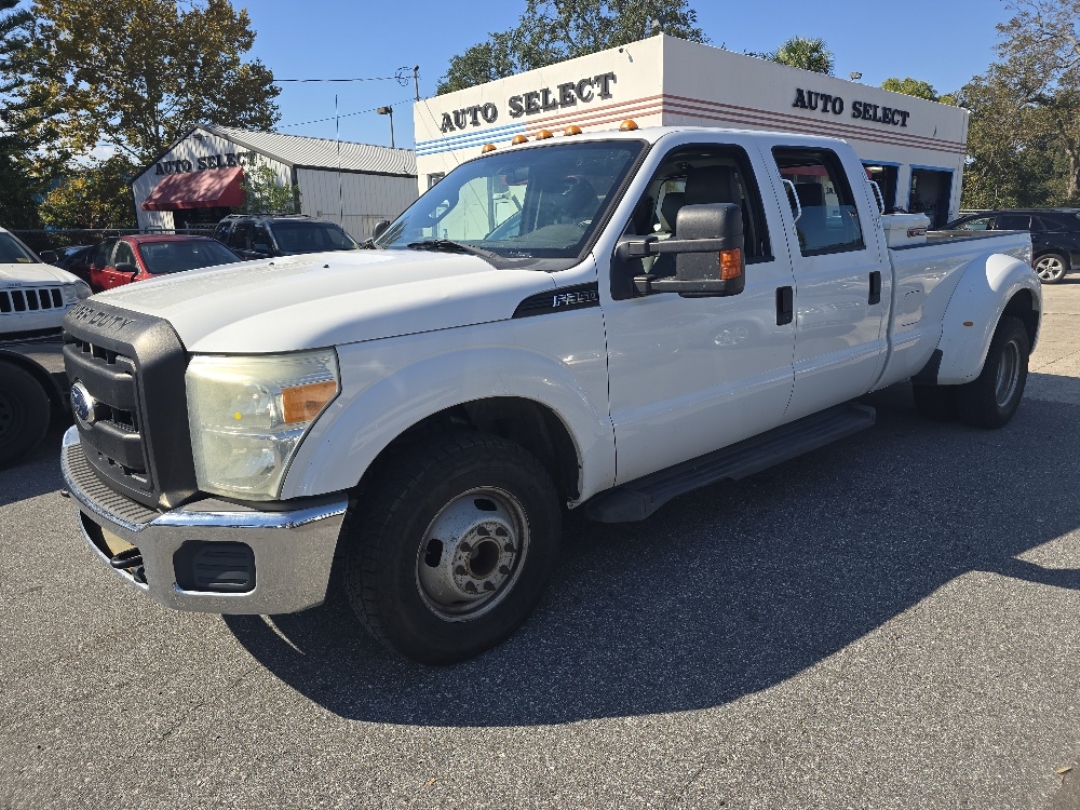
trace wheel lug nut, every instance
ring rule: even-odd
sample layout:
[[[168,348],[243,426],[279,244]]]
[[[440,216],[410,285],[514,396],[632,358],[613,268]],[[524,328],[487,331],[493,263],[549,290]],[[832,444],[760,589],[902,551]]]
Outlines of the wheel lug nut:
[[[505,552],[510,553],[514,553],[516,550],[512,543],[506,543],[503,548]]]
[[[472,552],[472,548],[471,544],[466,541],[461,543],[459,547],[463,552],[468,553]]]
[[[478,526],[476,529],[476,534],[480,536],[488,536],[490,533],[488,529],[484,526]]]
[[[466,570],[463,565],[459,565],[454,569],[454,573],[458,575],[466,575]]]
[[[500,574],[506,575],[510,574],[510,569],[505,565],[501,565],[498,570]]]
[[[465,590],[470,593],[476,593],[477,589],[474,583],[470,581],[465,584]]]
[[[495,531],[496,536],[501,537],[507,537],[508,533],[506,529],[502,527],[497,527]]]
[[[495,586],[490,582],[485,582],[483,587],[485,591],[491,592],[495,590]]]

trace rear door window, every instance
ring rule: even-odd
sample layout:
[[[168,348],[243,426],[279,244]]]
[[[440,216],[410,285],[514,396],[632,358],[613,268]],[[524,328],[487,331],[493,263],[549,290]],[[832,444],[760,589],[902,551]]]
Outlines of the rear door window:
[[[1029,230],[1031,225],[1031,219],[1030,215],[1022,214],[1001,214],[996,217],[994,225],[994,230],[1005,231]]]
[[[793,185],[798,200],[791,200],[793,214],[801,207],[801,214],[796,224],[800,250],[803,256],[810,256],[865,249],[857,207],[847,178],[840,161],[835,153],[826,149],[774,148],[773,154],[782,178]]]
[[[115,267],[121,264],[128,264],[137,267],[136,257],[133,250],[129,244],[125,242],[119,242],[117,246],[113,259],[113,264],[109,266]]]
[[[990,229],[991,217],[982,217],[960,223],[956,227],[957,230],[979,231],[985,231]]]

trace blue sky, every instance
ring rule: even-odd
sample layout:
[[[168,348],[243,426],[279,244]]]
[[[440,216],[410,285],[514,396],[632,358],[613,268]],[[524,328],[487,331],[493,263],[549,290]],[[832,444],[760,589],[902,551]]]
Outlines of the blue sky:
[[[817,3],[804,0],[691,0],[701,26],[712,43],[736,51],[770,51],[792,35],[823,37],[836,58],[836,76],[861,71],[864,83],[877,85],[890,76],[910,76],[930,82],[940,92],[955,90],[995,59],[996,24],[1010,17],[1002,0],[962,0],[948,4],[942,0],[826,0]],[[491,0],[471,3],[419,0],[398,3],[366,0],[233,0],[235,6],[247,6],[257,37],[253,52],[281,78],[391,77],[399,67],[420,65],[421,95],[433,95],[438,79],[445,73],[450,57],[485,38],[488,32],[512,28],[525,6],[524,0]],[[411,81],[405,88],[391,81],[286,85],[279,99],[281,132],[334,138],[334,122],[288,126],[333,116],[335,92],[341,114],[351,113],[394,104],[397,146],[412,146]],[[389,119],[369,112],[341,118],[341,139],[389,145]]]

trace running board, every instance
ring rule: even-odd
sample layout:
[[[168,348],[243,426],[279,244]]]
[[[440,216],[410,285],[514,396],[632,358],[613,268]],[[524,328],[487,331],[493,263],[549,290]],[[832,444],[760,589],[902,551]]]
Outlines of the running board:
[[[782,426],[730,446],[640,478],[599,494],[583,505],[584,515],[592,520],[605,523],[631,522],[644,520],[670,500],[695,489],[725,480],[738,480],[745,477],[873,426],[876,419],[876,409],[865,405],[850,403],[829,409]]]

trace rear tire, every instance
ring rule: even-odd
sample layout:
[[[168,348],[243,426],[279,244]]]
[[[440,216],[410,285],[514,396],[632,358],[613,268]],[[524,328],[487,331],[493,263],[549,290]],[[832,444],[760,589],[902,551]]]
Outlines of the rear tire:
[[[25,370],[11,363],[0,361],[0,468],[11,465],[33,450],[40,442],[48,428],[51,416],[50,400],[47,393],[35,377]]]
[[[992,338],[982,372],[973,382],[957,387],[957,402],[961,418],[969,425],[988,428],[1002,427],[1011,419],[1021,401],[1026,383],[1030,350],[1030,340],[1023,322],[1013,316],[1003,316]]]
[[[555,488],[542,465],[520,446],[491,434],[462,432],[439,437],[402,454],[390,462],[360,501],[350,508],[342,534],[346,546],[343,571],[346,594],[358,618],[381,643],[408,659],[424,664],[450,664],[478,654],[504,640],[526,619],[540,598],[555,566],[561,530],[561,510]]]
[[[1041,282],[1045,284],[1056,284],[1063,281],[1069,269],[1067,257],[1057,253],[1047,253],[1035,258],[1033,266]]]
[[[957,402],[957,386],[918,385],[913,383],[912,388],[916,408],[920,416],[926,419],[943,422],[956,421],[960,416]]]

